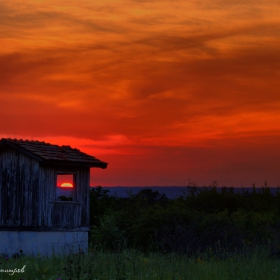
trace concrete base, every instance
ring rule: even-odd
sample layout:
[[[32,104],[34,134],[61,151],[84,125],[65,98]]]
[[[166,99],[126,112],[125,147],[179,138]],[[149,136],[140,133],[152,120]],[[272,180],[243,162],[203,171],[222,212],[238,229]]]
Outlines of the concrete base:
[[[66,255],[79,252],[82,249],[85,253],[88,249],[88,232],[81,232],[77,231],[69,232],[61,231],[57,232],[49,231],[38,231],[40,232],[32,231],[0,231],[0,254],[5,254],[6,256],[10,256],[16,253],[20,253],[21,249],[23,254],[28,255],[52,256],[53,255]]]

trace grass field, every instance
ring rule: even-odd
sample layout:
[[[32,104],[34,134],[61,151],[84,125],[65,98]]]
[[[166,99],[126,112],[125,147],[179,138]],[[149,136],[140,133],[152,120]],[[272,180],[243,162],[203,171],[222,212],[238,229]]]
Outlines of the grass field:
[[[189,258],[185,256],[176,254],[158,254],[152,253],[146,254],[140,253],[134,250],[124,250],[120,252],[113,252],[93,251],[85,254],[82,252],[66,257],[55,257],[47,259],[38,257],[34,258],[23,256],[16,258],[1,258],[0,275],[0,279],[10,279],[39,280],[43,279],[62,280],[76,280],[80,279],[97,280],[141,280],[145,279],[156,280],[170,280],[174,279],[191,280],[250,280],[280,280],[280,260],[276,258],[271,258],[266,250],[259,249],[243,254],[233,254],[222,260],[212,257],[208,257],[200,256]],[[12,275],[2,270],[22,269],[24,266],[24,272],[16,272]]]

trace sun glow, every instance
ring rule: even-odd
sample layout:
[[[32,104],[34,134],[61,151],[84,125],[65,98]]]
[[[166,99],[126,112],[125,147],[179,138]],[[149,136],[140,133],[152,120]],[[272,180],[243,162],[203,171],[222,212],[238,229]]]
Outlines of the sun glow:
[[[61,184],[60,187],[65,188],[73,188],[73,184],[66,182],[65,182]]]

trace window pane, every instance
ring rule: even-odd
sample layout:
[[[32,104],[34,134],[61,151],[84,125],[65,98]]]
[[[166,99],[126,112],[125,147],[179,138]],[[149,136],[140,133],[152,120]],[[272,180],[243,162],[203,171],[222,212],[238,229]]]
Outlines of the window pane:
[[[57,174],[57,181],[56,196],[56,200],[63,201],[73,201],[74,182],[74,174]]]

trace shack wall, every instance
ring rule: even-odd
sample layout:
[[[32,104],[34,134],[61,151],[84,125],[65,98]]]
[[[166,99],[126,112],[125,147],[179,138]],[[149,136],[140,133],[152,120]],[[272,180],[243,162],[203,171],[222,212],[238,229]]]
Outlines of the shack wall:
[[[89,188],[90,174],[89,167],[65,166],[54,166],[56,165],[47,166],[41,165],[39,161],[15,149],[7,148],[0,153],[0,229],[5,230],[58,230],[89,227]],[[68,173],[75,174],[75,185],[73,190],[75,193],[75,201],[56,201],[56,177],[58,173]]]
[[[43,228],[60,229],[89,227],[89,168],[85,167],[63,166],[41,166],[40,179],[40,200],[41,202],[39,206],[39,226]],[[75,175],[75,184],[73,190],[75,192],[74,201],[56,201],[56,177],[58,173],[69,173]]]
[[[8,148],[0,152],[0,228],[14,227],[18,228],[27,227],[34,227],[38,226],[38,204],[40,203],[38,186],[39,180],[40,169],[38,161],[14,149]]]

